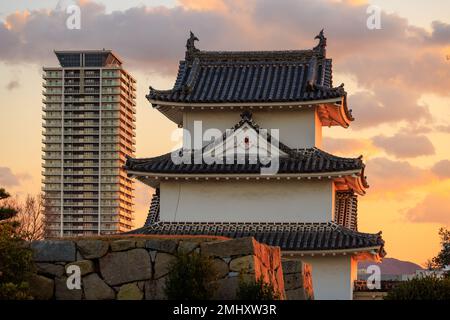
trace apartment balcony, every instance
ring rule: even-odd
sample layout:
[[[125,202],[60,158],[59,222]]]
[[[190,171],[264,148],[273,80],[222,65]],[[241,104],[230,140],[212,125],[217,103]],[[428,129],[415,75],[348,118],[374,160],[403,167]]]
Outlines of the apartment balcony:
[[[64,84],[63,83],[62,81],[49,80],[51,81],[46,81],[42,83],[42,86],[46,88],[49,87],[60,87]]]
[[[95,176],[99,174],[99,171],[97,170],[80,170],[74,171],[70,169],[67,169],[64,171],[64,175],[67,176]]]
[[[42,119],[45,120],[61,120],[61,113],[59,112],[47,112],[43,114]]]
[[[82,98],[66,97],[65,99],[65,103],[95,103],[100,101],[99,98]],[[79,108],[74,108],[74,110],[79,110]]]
[[[103,80],[102,83],[102,87],[112,87],[119,86],[121,85],[121,81],[115,80]]]
[[[103,71],[102,74],[102,78],[121,78],[121,74],[120,71],[115,71],[111,72],[107,71]]]
[[[61,111],[62,109],[61,105],[51,106],[53,105],[44,105],[42,109],[42,111],[46,112],[51,111]]]
[[[62,101],[61,97],[59,96],[50,96],[50,97],[42,99],[42,102],[45,104],[57,103],[61,103]]]
[[[64,130],[64,135],[74,135],[72,136],[81,135],[97,135],[99,134],[99,130],[73,130],[67,129],[69,130]]]
[[[42,162],[42,167],[45,168],[59,168],[61,167],[61,163],[59,162],[52,163],[44,162],[43,164]]]
[[[62,73],[52,73],[48,72],[43,74],[43,79],[62,79]]]
[[[99,166],[98,162],[86,161],[84,161],[80,163],[70,163],[66,162],[64,165],[65,168],[96,168]]]
[[[76,72],[65,72],[64,77],[67,78],[80,78],[80,73]]]
[[[86,127],[96,128],[100,126],[101,125],[97,122],[95,122],[90,120],[86,120],[84,121],[77,122],[73,121],[67,121],[64,123],[64,127],[67,128],[88,128]]]
[[[42,123],[42,126],[45,128],[60,128],[61,126],[61,121],[53,120],[48,120],[50,121],[46,121]]]
[[[44,96],[53,95],[60,95],[62,94],[62,90],[50,89],[46,89],[48,90],[43,90],[42,93]]]
[[[42,140],[43,143],[46,144],[55,144],[59,143],[59,145],[62,141],[61,137],[55,136],[45,136]]]
[[[100,76],[100,72],[96,71],[85,71],[84,74],[85,77],[92,78],[99,78]]]
[[[87,86],[98,86],[100,85],[100,81],[96,79],[85,79],[84,83],[86,87]],[[102,84],[103,86],[103,81]]]
[[[67,86],[79,86],[80,84],[79,80],[75,81],[76,80],[65,80],[64,85]]]

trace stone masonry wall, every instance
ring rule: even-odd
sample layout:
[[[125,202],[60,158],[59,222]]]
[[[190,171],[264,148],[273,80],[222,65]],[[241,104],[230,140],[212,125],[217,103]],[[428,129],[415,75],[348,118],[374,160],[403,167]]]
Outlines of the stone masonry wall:
[[[299,260],[289,259],[282,259],[282,265],[284,280],[284,284],[286,296],[286,300],[313,300],[314,296],[312,280],[312,269],[310,265]]]
[[[36,299],[78,300],[101,300],[122,299],[141,300],[165,299],[164,287],[170,264],[176,259],[176,253],[181,251],[190,253],[194,251],[213,259],[213,265],[217,272],[217,289],[213,299],[235,299],[240,277],[246,280],[255,280],[262,276],[266,282],[271,282],[284,300],[285,296],[283,274],[281,263],[280,249],[259,243],[252,238],[231,239],[216,237],[125,236],[104,237],[37,241],[31,244],[37,272],[30,284],[32,293]],[[79,265],[81,273],[81,289],[68,290],[66,282],[67,278],[66,270],[72,265]]]

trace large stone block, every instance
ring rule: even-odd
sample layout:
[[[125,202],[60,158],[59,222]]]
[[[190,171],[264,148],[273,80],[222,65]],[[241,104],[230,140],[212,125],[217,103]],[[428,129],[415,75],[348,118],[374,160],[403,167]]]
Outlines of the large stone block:
[[[176,257],[170,254],[158,252],[156,255],[154,269],[154,279],[157,279],[162,277],[168,274],[171,266],[176,259]]]
[[[285,274],[284,277],[285,290],[289,290],[294,289],[301,287],[303,287],[302,274],[300,273],[293,273],[289,274]]]
[[[39,300],[49,300],[53,298],[54,292],[54,282],[53,280],[43,276],[39,275],[33,275],[30,280],[29,283],[30,288],[30,292],[34,299]]]
[[[67,284],[67,277],[63,277],[55,279],[55,298],[58,300],[81,300],[82,298],[82,289],[68,289]]]
[[[180,241],[178,247],[178,252],[183,253],[190,253],[200,246],[200,242],[198,241],[194,241],[187,240],[185,241]]]
[[[255,273],[255,266],[258,262],[256,257],[252,255],[248,255],[242,257],[234,258],[230,263],[230,270],[233,271],[247,273]]]
[[[145,299],[148,300],[166,300],[167,298],[166,294],[165,293],[165,286],[167,278],[168,277],[164,277],[159,279],[146,281],[144,286],[145,290]]]
[[[256,241],[251,237],[247,237],[245,238],[241,238],[229,240],[222,241],[206,242],[201,244],[201,253],[202,255],[218,257],[226,257],[248,255],[255,255],[255,245]]]
[[[117,252],[110,253],[100,259],[100,271],[102,276],[107,283],[112,286],[120,285],[124,283],[150,279],[152,275],[152,268],[149,255],[146,249],[137,248],[129,251]]]
[[[283,273],[285,274],[294,273],[301,273],[303,269],[303,263],[301,260],[289,259],[283,259],[282,262]]]
[[[212,260],[212,267],[215,271],[218,279],[223,278],[228,275],[229,271],[229,268],[227,263],[223,260],[219,258],[216,258]]]
[[[109,248],[109,243],[105,241],[99,240],[80,240],[78,241],[77,242],[77,246],[82,255],[85,259],[94,259],[99,258],[105,255],[107,252]]]
[[[114,251],[123,251],[131,249],[136,247],[136,241],[127,239],[123,239],[121,240],[116,240],[112,242],[111,243],[111,250]]]
[[[31,245],[31,249],[33,250],[33,260],[37,262],[63,262],[61,261],[68,262],[75,261],[76,257],[76,250],[75,243],[71,241],[59,240],[45,240],[41,241],[33,241]]]
[[[171,253],[171,254],[176,252],[178,241],[170,239],[160,239],[156,238],[154,239],[148,239],[146,242],[145,247],[150,250],[154,250],[162,252]]]
[[[38,274],[40,274],[52,277],[60,277],[64,275],[65,274],[65,270],[63,266],[50,263],[36,263],[36,269]]]
[[[80,269],[81,275],[83,276],[88,274],[94,272],[94,265],[92,261],[88,260],[79,260],[81,261],[77,261],[67,264],[65,267],[66,271],[69,266],[74,265],[78,266]]]
[[[283,275],[286,294],[287,299],[292,300],[297,300],[314,299],[314,293],[312,281],[312,270],[310,265],[301,261],[297,259],[282,259],[282,265]]]
[[[93,273],[83,277],[83,286],[85,297],[85,299],[90,300],[111,300],[115,298],[115,294],[114,290],[110,287],[109,287],[97,274]]]
[[[142,300],[144,295],[143,291],[139,288],[138,284],[135,282],[136,283],[132,283],[126,284],[121,286],[117,295],[117,300]]]

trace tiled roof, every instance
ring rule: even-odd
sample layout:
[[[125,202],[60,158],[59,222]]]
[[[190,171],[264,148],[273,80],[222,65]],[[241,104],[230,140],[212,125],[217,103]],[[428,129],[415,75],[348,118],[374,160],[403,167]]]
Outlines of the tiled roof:
[[[352,249],[378,247],[380,255],[384,256],[384,242],[381,236],[381,233],[375,234],[362,233],[351,230],[332,222],[324,223],[273,223],[229,222],[162,222],[162,221],[136,230],[129,233],[136,234],[187,235],[202,235],[223,236],[231,238],[247,237],[252,236],[258,241],[273,246],[280,246],[281,250],[292,251],[310,251]]]
[[[194,103],[243,103],[266,102],[296,102],[328,99],[345,97],[346,93],[342,86],[332,88],[332,60],[325,57],[326,40],[322,33],[317,37],[320,41],[319,45],[310,50],[272,51],[242,51],[238,52],[216,51],[200,51],[194,45],[195,36],[191,35],[187,45],[186,60],[180,60],[178,73],[174,87],[170,90],[157,90],[151,87],[147,98],[153,103],[160,101]]]
[[[252,163],[248,157],[240,165],[237,159],[231,164],[227,164],[224,158],[222,164],[216,163],[208,164],[203,161],[201,164],[195,164],[192,156],[191,164],[185,163],[176,164],[172,160],[170,152],[164,155],[152,158],[134,159],[136,158],[128,158],[125,167],[126,170],[130,171],[156,173],[174,173],[207,174],[211,173],[220,174],[254,174],[261,173],[261,168],[270,166],[270,164],[263,164],[258,160]],[[299,173],[344,172],[346,171],[361,170],[365,167],[361,158],[344,158],[335,156],[314,147],[303,149],[291,149],[291,154],[286,156],[280,156],[278,173]]]

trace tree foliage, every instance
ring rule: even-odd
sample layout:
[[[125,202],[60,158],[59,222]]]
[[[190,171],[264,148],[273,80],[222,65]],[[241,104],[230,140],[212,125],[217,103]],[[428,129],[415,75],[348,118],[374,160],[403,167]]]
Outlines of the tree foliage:
[[[238,300],[279,300],[280,296],[278,292],[276,292],[272,284],[264,282],[262,275],[257,281],[244,281],[241,277],[239,284],[237,295]]]
[[[450,265],[450,231],[445,228],[440,228],[439,233],[439,234],[441,241],[441,250],[438,254],[437,256],[432,259],[432,264],[435,269],[442,269]]]
[[[177,258],[170,267],[170,271],[167,278],[165,286],[165,294],[169,300],[206,300],[211,299],[216,288],[210,283],[216,279],[216,271],[213,266],[211,259],[203,256],[196,252],[190,254],[182,252],[182,253],[177,254]]]
[[[30,298],[28,290],[28,281],[33,271],[32,254],[21,234],[18,230],[20,226],[20,222],[16,221],[14,217],[17,215],[17,210],[4,202],[9,196],[4,189],[0,189],[0,212],[13,212],[7,219],[3,219],[4,217],[2,213],[2,221],[0,221],[0,300],[11,299],[26,299]]]
[[[8,205],[1,205],[0,208],[0,221],[6,220],[11,218],[15,216],[17,213],[17,211],[13,208]],[[4,188],[0,188],[0,199],[3,203],[4,201],[2,200],[8,199],[10,196],[10,194],[6,192]]]
[[[450,300],[450,278],[440,278],[432,275],[428,276],[414,278],[408,281],[401,282],[390,291],[385,298],[387,300]]]

